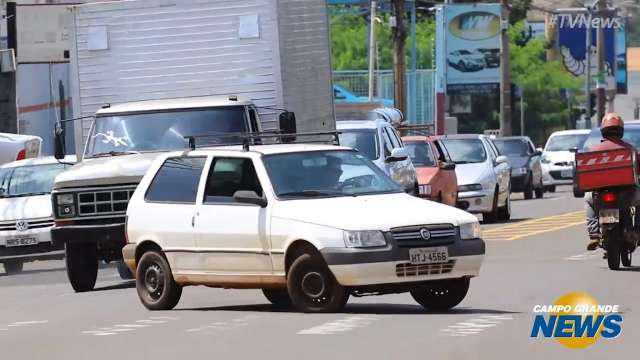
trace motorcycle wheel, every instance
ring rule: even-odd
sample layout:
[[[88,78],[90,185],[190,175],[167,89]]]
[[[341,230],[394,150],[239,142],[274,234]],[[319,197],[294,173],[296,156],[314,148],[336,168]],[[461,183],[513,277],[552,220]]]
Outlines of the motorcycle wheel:
[[[611,229],[607,229],[603,231],[604,242],[605,244],[605,249],[607,252],[607,259],[608,265],[611,270],[619,270],[620,266],[623,241],[622,231],[620,226],[616,225]]]

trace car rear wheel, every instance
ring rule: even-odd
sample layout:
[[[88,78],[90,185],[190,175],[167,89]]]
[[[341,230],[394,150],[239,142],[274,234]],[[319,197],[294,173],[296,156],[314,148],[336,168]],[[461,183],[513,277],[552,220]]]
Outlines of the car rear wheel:
[[[531,176],[529,176],[529,180],[525,186],[524,194],[524,198],[527,200],[528,200],[533,198],[534,188],[533,180]]]
[[[5,271],[8,275],[19,273],[23,270],[23,262],[21,261],[17,261],[13,260],[15,261],[10,261],[3,263]]]
[[[434,281],[426,285],[421,286],[414,289],[410,292],[415,301],[419,303],[424,309],[432,311],[441,311],[448,310],[458,305],[465,298],[469,288],[470,282],[469,278],[461,278],[457,279],[443,280]]]
[[[150,251],[143,254],[139,261],[136,273],[136,286],[139,298],[145,307],[150,310],[172,310],[178,303],[182,293],[182,288],[174,280],[171,269],[165,257],[160,253],[156,251]]]
[[[292,304],[292,302],[287,290],[288,289],[262,289],[263,294],[267,299],[275,308],[284,309],[289,308]]]
[[[287,275],[287,286],[288,292],[294,306],[299,310],[303,312],[314,313],[336,312],[342,310],[348,300],[349,294],[336,280],[328,267],[320,255],[316,254],[304,253],[295,259],[291,266]]]
[[[542,199],[544,196],[545,188],[542,183],[542,180],[537,188],[536,186],[535,193],[535,197],[538,199]]]
[[[95,285],[98,271],[98,258],[96,244],[67,244],[65,251],[65,258],[68,278],[72,287],[75,292],[84,292],[93,290]]]

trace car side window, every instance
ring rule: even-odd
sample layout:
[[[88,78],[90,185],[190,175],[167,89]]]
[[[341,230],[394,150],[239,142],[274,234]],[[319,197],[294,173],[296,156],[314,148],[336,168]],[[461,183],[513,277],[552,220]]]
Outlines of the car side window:
[[[391,154],[391,153],[393,149],[393,145],[388,133],[383,129],[381,129],[383,142],[384,144],[384,148],[385,158],[392,155]]]
[[[211,166],[207,179],[204,196],[204,203],[234,203],[233,195],[238,191],[254,191],[261,197],[263,193],[258,177],[251,159],[247,158],[215,158]]]
[[[529,153],[532,154],[536,151],[534,146],[532,142],[529,140],[527,140],[528,145],[529,149]]]
[[[259,131],[258,122],[258,117],[255,108],[250,108],[249,111],[249,117],[251,129],[252,132],[257,132]]]
[[[397,143],[399,148],[404,148],[404,144],[396,129],[391,127],[390,127],[387,129],[391,132]]]
[[[489,153],[492,159],[495,161],[499,155],[497,154],[499,154],[497,150],[493,145],[491,141],[492,140],[485,140],[486,147],[489,149]]]
[[[201,175],[206,161],[206,157],[178,157],[174,158],[169,158],[165,161],[156,174],[149,187],[145,196],[145,200],[149,202],[163,202],[185,204],[195,204]]]
[[[434,144],[437,151],[438,156],[438,160],[442,162],[450,162],[449,157],[444,148],[438,141],[434,141],[433,144]]]
[[[391,141],[392,147],[393,148],[400,148],[402,147],[400,142],[398,138],[395,134],[393,129],[389,127],[384,127],[384,129],[388,136]]]

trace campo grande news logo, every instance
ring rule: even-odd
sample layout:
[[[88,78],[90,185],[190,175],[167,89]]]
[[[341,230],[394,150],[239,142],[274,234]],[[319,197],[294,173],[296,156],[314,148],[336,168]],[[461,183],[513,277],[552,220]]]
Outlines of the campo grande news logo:
[[[585,348],[595,344],[601,337],[605,339],[612,339],[621,335],[623,318],[619,311],[619,305],[600,305],[596,299],[586,293],[580,292],[573,292],[564,295],[557,299],[553,305],[534,305],[533,310],[535,315],[531,332],[531,338],[543,337],[556,339],[561,344],[570,348]]]

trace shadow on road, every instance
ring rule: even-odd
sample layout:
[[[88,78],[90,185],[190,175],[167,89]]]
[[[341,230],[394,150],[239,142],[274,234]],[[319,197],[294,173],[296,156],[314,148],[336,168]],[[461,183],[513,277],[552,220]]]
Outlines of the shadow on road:
[[[126,281],[118,284],[102,287],[98,287],[94,288],[93,292],[116,290],[135,288],[136,284],[135,280],[130,280],[132,281]]]
[[[9,276],[14,277],[28,275],[38,274],[43,273],[62,272],[66,272],[66,267],[61,267],[63,268],[42,269],[32,270],[24,270],[18,273],[12,274],[11,275],[4,272],[0,273],[0,277],[7,277]]]
[[[640,266],[634,266],[630,267],[622,267],[617,271],[628,272],[640,272]]]
[[[338,312],[342,314],[366,314],[389,315],[423,315],[427,314],[438,315],[444,314],[449,315],[498,315],[519,314],[519,312],[505,311],[492,309],[460,308],[455,308],[449,311],[434,312],[426,311],[419,305],[377,303],[379,304],[348,304],[343,311]],[[187,308],[175,309],[175,311],[220,311],[243,312],[272,312],[276,313],[283,312],[298,313],[293,308],[287,309],[280,309],[270,304],[255,304],[253,305],[240,305],[213,307],[197,308]]]

